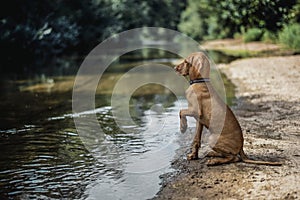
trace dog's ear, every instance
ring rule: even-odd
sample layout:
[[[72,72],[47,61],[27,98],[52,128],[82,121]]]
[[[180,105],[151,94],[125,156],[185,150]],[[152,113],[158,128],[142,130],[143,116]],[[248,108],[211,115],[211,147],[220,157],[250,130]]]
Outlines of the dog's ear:
[[[209,60],[207,56],[203,54],[201,57],[201,65],[200,72],[203,78],[209,78],[210,76],[210,64]]]
[[[197,73],[200,73],[201,78],[209,78],[210,74],[210,64],[208,59],[204,53],[200,52],[199,53],[195,53],[190,56],[186,59],[188,63],[192,64],[191,65],[194,69],[193,71]]]
[[[194,55],[193,54],[191,55],[187,58],[185,59],[186,63],[187,63],[192,67],[196,67],[196,64],[195,60],[196,60]]]

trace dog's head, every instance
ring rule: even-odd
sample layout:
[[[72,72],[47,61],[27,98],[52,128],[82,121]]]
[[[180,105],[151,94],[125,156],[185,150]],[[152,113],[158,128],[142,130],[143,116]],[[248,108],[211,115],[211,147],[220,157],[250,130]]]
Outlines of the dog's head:
[[[176,72],[183,76],[185,76],[189,75],[191,79],[204,78],[209,78],[210,72],[210,66],[209,61],[205,54],[201,52],[195,52],[197,53],[193,53],[186,58],[183,62],[176,66],[174,68]]]
[[[189,75],[190,64],[185,58],[184,61],[174,67],[175,71],[179,74],[183,76],[185,76]]]

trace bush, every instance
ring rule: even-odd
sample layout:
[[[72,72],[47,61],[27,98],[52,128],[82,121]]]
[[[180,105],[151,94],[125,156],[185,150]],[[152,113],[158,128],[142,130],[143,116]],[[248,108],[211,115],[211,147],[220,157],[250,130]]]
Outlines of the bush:
[[[236,32],[235,34],[234,32],[233,38],[235,39],[239,39],[243,38],[243,36],[240,32]]]
[[[297,51],[300,51],[300,24],[296,23],[292,24],[289,24],[285,26],[284,26],[283,30],[279,33],[279,42]]]
[[[255,28],[250,28],[252,29],[248,29],[246,33],[243,36],[243,38],[244,42],[259,41],[261,39],[263,32],[261,29]]]
[[[266,30],[263,35],[261,39],[263,41],[269,43],[275,43],[277,40],[277,34],[273,32],[269,31]]]

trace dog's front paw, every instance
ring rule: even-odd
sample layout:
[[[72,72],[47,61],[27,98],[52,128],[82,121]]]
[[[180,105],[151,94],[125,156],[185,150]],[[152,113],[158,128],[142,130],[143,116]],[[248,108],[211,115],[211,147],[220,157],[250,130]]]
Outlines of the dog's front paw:
[[[198,158],[198,154],[193,152],[193,153],[188,154],[187,157],[188,160],[197,160]]]
[[[180,129],[181,133],[185,133],[187,129],[187,125],[184,125],[180,127]]]
[[[187,121],[182,119],[180,122],[180,129],[181,133],[185,133],[187,129]]]

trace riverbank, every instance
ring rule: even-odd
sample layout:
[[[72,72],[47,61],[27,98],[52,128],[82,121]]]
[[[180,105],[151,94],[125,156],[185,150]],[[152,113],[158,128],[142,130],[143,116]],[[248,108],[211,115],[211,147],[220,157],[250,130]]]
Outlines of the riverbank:
[[[300,195],[300,188],[299,184],[300,174],[299,170],[300,158],[299,148],[300,142],[300,103],[300,95],[299,91],[300,85],[300,55],[296,56],[270,57],[244,59],[235,61],[227,65],[220,65],[220,70],[224,72],[227,76],[237,87],[237,104],[233,109],[242,127],[245,140],[244,145],[245,151],[251,158],[261,160],[280,161],[284,163],[283,166],[279,167],[246,164],[242,162],[212,167],[207,167],[205,164],[206,159],[191,161],[185,160],[185,154],[189,151],[189,146],[182,146],[177,152],[179,157],[174,160],[172,165],[176,172],[164,175],[161,190],[154,199],[158,200],[165,199],[176,199],[180,200],[191,199],[195,200],[200,199],[297,199]]]
[[[291,49],[285,47],[280,44],[268,43],[259,41],[247,42],[248,43],[243,42],[242,38],[238,39],[224,39],[208,41],[207,41],[200,45],[203,49],[208,50],[220,51],[224,53],[229,56],[233,56],[242,58],[251,57],[275,56],[285,56],[292,55],[296,52],[295,51]]]

